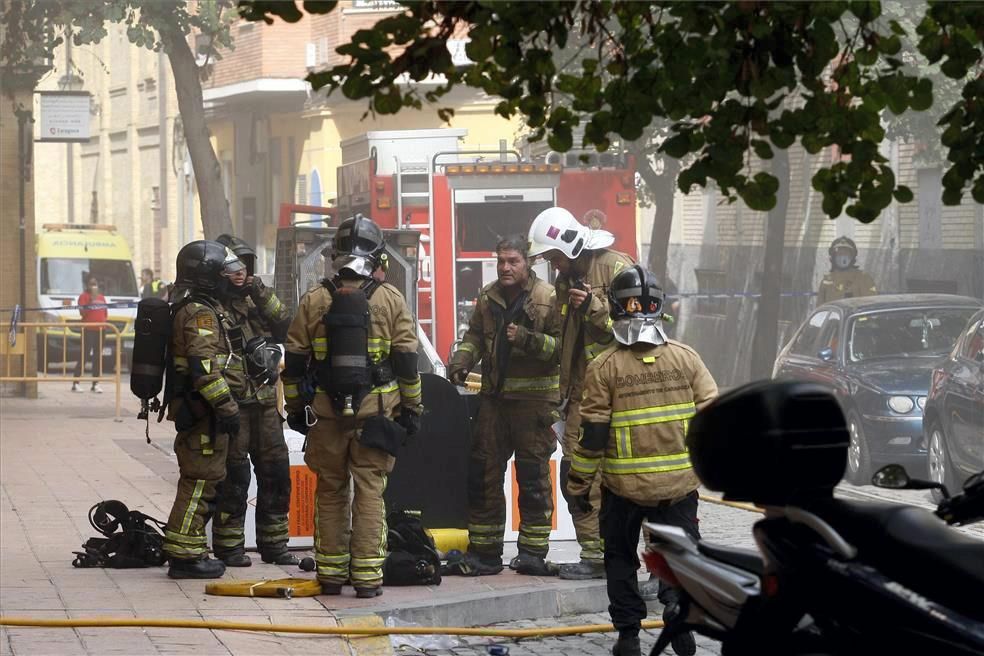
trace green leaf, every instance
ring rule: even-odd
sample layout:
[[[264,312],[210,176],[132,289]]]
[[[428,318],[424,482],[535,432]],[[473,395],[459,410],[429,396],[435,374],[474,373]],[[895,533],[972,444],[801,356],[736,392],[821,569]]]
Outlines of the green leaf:
[[[737,190],[742,199],[750,209],[758,211],[769,211],[775,207],[777,200],[775,191],[778,187],[778,181],[772,176],[762,173],[756,174],[756,180],[745,184]],[[763,175],[767,176],[776,184],[762,184],[758,178]]]
[[[768,142],[761,140],[752,140],[751,142],[753,150],[759,158],[767,160],[772,158],[774,155],[773,151]]]
[[[909,187],[902,185],[900,185],[894,190],[893,195],[896,201],[900,203],[908,203],[912,201],[915,196]]]
[[[942,194],[942,201],[944,205],[951,206],[956,206],[961,204],[963,195],[962,189],[956,188],[945,188]]]
[[[678,159],[683,157],[690,152],[690,140],[689,133],[685,132],[681,132],[664,141],[660,147],[660,151],[665,153],[670,156]]]
[[[917,81],[913,89],[910,104],[912,109],[918,111],[924,111],[930,108],[933,102],[933,86],[932,81],[928,78],[923,78]]]

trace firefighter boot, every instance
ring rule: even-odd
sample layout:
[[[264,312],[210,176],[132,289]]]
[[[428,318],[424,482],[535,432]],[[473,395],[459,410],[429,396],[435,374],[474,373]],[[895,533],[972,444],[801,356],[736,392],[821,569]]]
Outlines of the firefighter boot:
[[[577,563],[569,563],[561,565],[559,571],[559,575],[560,579],[573,580],[604,579],[605,577],[604,563],[600,561],[594,561],[582,560]]]
[[[269,552],[262,552],[261,556],[263,563],[274,564],[284,566],[294,566],[298,565],[300,561],[291,553],[285,549],[283,551],[271,553]]]
[[[525,552],[518,555],[510,561],[509,567],[522,575],[538,576],[542,577],[557,576],[559,567],[556,564],[547,562],[544,558]]]
[[[250,567],[252,563],[251,558],[243,551],[235,551],[222,554],[217,554],[218,558],[224,563],[226,567]]]
[[[637,633],[633,634],[620,634],[619,637],[612,650],[613,656],[641,656],[641,644]]]
[[[321,582],[321,590],[322,594],[332,596],[336,596],[341,594],[342,588],[342,584],[338,583],[333,583]]]
[[[372,598],[383,595],[383,591],[381,587],[356,587],[356,598]]]
[[[175,579],[203,579],[218,578],[222,577],[225,572],[226,566],[222,561],[215,559],[211,559],[207,557],[196,559],[178,559],[173,557],[169,559],[170,566],[168,572],[169,577]]]

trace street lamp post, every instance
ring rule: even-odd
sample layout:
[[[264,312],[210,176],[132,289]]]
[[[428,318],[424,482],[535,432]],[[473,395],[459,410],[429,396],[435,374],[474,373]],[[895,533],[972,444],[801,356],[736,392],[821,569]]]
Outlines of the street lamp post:
[[[83,80],[72,71],[71,52],[71,39],[66,39],[65,44],[65,74],[58,80],[58,86],[61,91],[71,91],[75,92],[83,90]],[[67,166],[66,170],[67,192],[67,223],[74,223],[74,170],[73,145],[70,141],[66,146]]]

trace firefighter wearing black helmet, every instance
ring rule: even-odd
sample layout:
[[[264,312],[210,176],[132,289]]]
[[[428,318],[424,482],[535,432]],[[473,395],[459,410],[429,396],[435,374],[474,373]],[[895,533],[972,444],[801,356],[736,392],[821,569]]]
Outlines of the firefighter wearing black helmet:
[[[228,566],[245,567],[252,563],[245,551],[244,529],[248,493],[251,477],[250,460],[257,480],[256,517],[256,544],[263,562],[294,566],[299,561],[286,549],[289,538],[288,516],[291,488],[289,455],[284,438],[281,418],[276,407],[276,389],[272,381],[264,383],[246,374],[232,390],[241,410],[241,429],[238,438],[231,441],[227,458],[227,477],[219,487],[217,499],[217,512],[212,525],[214,553]],[[251,358],[284,341],[290,318],[288,311],[270,287],[266,287],[255,273],[256,254],[250,245],[240,238],[224,234],[216,240],[225,245],[243,262],[245,269],[231,274],[228,298],[225,304],[231,324],[230,334],[232,343],[253,344],[247,355]],[[240,362],[228,365],[248,374],[249,364],[256,370],[255,361]]]
[[[228,335],[229,277],[245,267],[232,252],[219,242],[200,240],[188,244],[179,251],[176,264],[177,278],[171,300],[176,303],[170,348],[173,372],[173,389],[168,409],[168,419],[174,421],[177,432],[174,447],[179,467],[179,478],[175,500],[166,525],[164,545],[170,564],[168,575],[173,578],[216,578],[222,576],[226,568],[222,561],[209,559],[205,526],[212,517],[217,487],[226,476],[226,459],[230,439],[235,439],[240,429],[240,410],[232,390],[235,375],[226,368],[232,358],[244,356],[232,347]]]
[[[689,419],[717,395],[717,386],[698,354],[690,347],[666,337],[662,327],[664,293],[651,273],[635,264],[614,276],[607,295],[616,343],[588,363],[581,409],[581,434],[565,485],[575,504],[586,506],[592,479],[601,475],[602,493],[599,523],[604,546],[604,562],[612,621],[619,634],[615,656],[632,656],[640,653],[638,633],[648,610],[638,590],[638,543],[643,520],[678,526],[697,538],[697,490],[699,483],[691,465],[684,440]],[[674,639],[673,648],[679,654],[695,653],[694,637],[687,633]],[[664,586],[659,595],[666,608],[663,617],[676,611],[676,591]]]
[[[856,262],[858,253],[857,247],[854,241],[844,235],[833,241],[828,250],[831,266],[831,270],[823,277],[818,290],[818,305],[831,301],[847,298],[869,296],[877,294],[876,286],[871,276],[859,268]]]
[[[419,429],[422,408],[420,378],[418,373],[416,325],[404,298],[396,288],[373,277],[386,265],[382,230],[369,218],[358,215],[341,223],[335,236],[332,266],[335,273],[303,297],[287,334],[284,391],[289,426],[307,435],[305,461],[317,477],[315,552],[317,574],[324,594],[338,595],[345,583],[350,581],[359,597],[369,598],[380,595],[387,541],[383,495],[399,443]],[[311,372],[318,383],[313,399],[306,398],[302,384]]]

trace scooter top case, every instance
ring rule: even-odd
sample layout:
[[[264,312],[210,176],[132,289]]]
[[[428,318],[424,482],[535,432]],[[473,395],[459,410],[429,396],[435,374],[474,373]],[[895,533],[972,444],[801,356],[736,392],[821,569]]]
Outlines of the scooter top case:
[[[477,410],[478,395],[458,388],[440,375],[421,373],[423,403],[425,408],[421,431],[408,439],[397,455],[394,469],[390,475],[385,497],[387,508],[420,511],[425,527],[467,529],[468,508],[467,503],[467,471],[472,438],[472,420]]]

